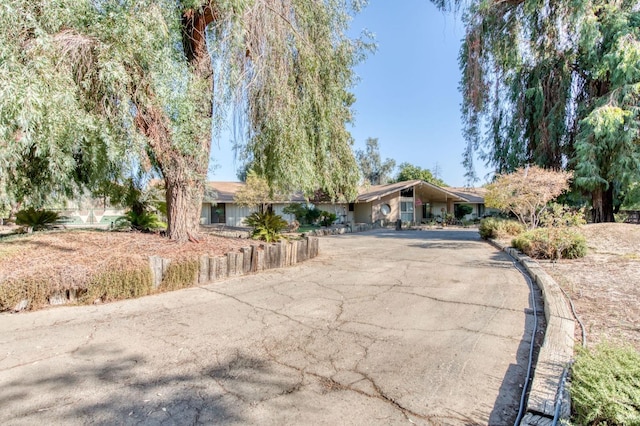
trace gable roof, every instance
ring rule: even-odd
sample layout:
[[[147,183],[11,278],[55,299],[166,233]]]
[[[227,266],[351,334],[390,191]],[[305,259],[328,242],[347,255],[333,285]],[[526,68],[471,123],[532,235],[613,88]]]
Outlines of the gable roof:
[[[400,191],[414,187],[426,194],[430,194],[435,197],[441,197],[445,199],[453,199],[454,202],[458,201],[467,202],[467,198],[461,194],[455,193],[449,190],[449,188],[443,188],[425,181],[419,180],[411,180],[382,185],[377,185],[362,189],[357,198],[357,202],[370,202]]]
[[[235,201],[234,197],[238,191],[246,186],[246,183],[242,182],[214,181],[216,182],[207,182],[205,191],[204,202],[213,203],[234,203]],[[302,195],[298,193],[291,194],[287,201],[298,202],[304,202],[306,201]],[[282,201],[271,201],[273,203],[284,202]]]
[[[485,203],[483,195],[487,191],[483,188],[443,188],[425,181],[417,180],[405,181],[382,185],[375,185],[367,187],[361,187],[355,202],[369,202],[374,201],[386,196],[414,187],[422,194],[455,202],[465,202],[477,204]],[[204,201],[211,203],[235,203],[234,199],[235,193],[246,185],[244,182],[234,182],[217,181],[213,182],[207,182]],[[288,201],[303,203],[307,201],[301,193],[296,193],[291,195]]]
[[[481,187],[479,188],[461,187],[463,188],[449,188],[451,192],[452,192],[462,197],[466,198],[467,202],[474,204],[484,204],[484,201],[487,190]]]

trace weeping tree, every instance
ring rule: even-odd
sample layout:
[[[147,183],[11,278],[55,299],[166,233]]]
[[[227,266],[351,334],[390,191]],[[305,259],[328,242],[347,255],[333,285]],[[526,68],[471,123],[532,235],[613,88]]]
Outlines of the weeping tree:
[[[640,179],[640,137],[639,131],[640,109],[640,12],[636,1],[570,0],[498,1],[484,0],[467,3],[463,18],[467,32],[459,55],[462,70],[463,114],[467,144],[464,156],[468,179],[474,180],[473,153],[480,151],[482,158],[500,173],[509,173],[527,164],[534,164],[554,170],[571,169],[575,171],[575,189],[591,194],[595,221],[613,221],[614,191]],[[440,7],[447,7],[460,2],[438,1]]]
[[[124,0],[12,0],[0,6],[0,148],[0,191],[5,203],[23,201],[38,205],[57,195],[70,195],[83,188],[96,188],[101,182],[121,179],[137,168],[159,172],[165,182],[169,238],[183,241],[197,233],[205,180],[207,175],[212,134],[231,106],[246,118],[244,151],[253,157],[253,168],[275,188],[301,189],[310,193],[320,188],[332,196],[354,197],[358,174],[351,150],[352,140],[344,125],[351,120],[353,67],[369,45],[345,37],[350,11],[358,8],[362,2],[287,0],[181,0]]]

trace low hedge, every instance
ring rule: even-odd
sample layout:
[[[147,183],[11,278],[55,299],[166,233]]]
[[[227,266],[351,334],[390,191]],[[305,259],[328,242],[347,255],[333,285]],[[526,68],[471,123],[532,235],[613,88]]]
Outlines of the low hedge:
[[[524,232],[525,228],[520,222],[513,220],[489,217],[481,220],[479,227],[479,232],[482,239],[487,239],[502,238],[514,236]]]
[[[516,237],[512,240],[512,246],[520,250],[527,255],[533,258],[544,259],[558,259],[560,258],[571,259],[583,257],[587,254],[587,245],[586,240],[582,234],[575,228],[536,228],[536,229],[524,232]]]

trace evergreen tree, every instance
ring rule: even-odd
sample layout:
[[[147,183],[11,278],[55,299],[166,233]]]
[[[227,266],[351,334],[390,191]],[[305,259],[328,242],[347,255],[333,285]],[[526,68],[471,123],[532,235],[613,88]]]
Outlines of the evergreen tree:
[[[499,173],[511,172],[528,163],[556,170],[564,168],[575,169],[575,188],[591,193],[595,221],[612,221],[616,187],[623,190],[632,182],[640,180],[639,102],[640,98],[640,12],[636,1],[574,0],[514,0],[510,1],[476,1],[469,3],[463,15],[467,33],[459,56],[462,69],[463,113],[468,144],[464,158],[469,177],[473,177],[473,152],[480,150],[484,160],[493,165]],[[442,7],[463,3],[436,1]]]

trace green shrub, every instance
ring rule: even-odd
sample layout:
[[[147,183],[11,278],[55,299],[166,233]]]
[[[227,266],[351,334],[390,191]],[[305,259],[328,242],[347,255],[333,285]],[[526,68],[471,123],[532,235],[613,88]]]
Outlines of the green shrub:
[[[338,216],[334,213],[325,211],[322,211],[320,217],[320,222],[321,226],[325,226],[326,227],[330,226],[334,223]]]
[[[512,240],[512,245],[527,255],[533,258],[544,259],[558,259],[562,258],[569,259],[584,257],[587,252],[587,246],[585,237],[575,229],[567,228],[538,228],[521,234]]]
[[[161,222],[156,214],[146,211],[139,213],[137,213],[132,210],[127,212],[124,216],[118,219],[115,224],[116,229],[130,228],[147,232],[166,227],[166,225]]]
[[[245,219],[245,223],[253,229],[252,234],[252,238],[269,242],[279,241],[282,237],[281,233],[285,230],[288,224],[282,217],[273,213],[273,212],[268,211],[263,213],[259,212],[254,212]]]
[[[300,203],[293,203],[283,208],[283,212],[287,214],[294,214],[297,220],[302,224],[313,224],[321,217],[322,211],[318,209],[313,206],[309,207],[308,205]]]
[[[601,344],[591,350],[580,350],[572,369],[571,392],[573,407],[574,424],[585,425],[640,425],[640,353],[630,347],[615,347],[608,344]]]
[[[479,227],[479,232],[482,239],[488,239],[501,238],[518,235],[525,230],[524,226],[519,222],[512,220],[490,217],[481,220]]]
[[[61,219],[60,213],[48,210],[36,210],[30,206],[30,208],[17,212],[16,217],[16,224],[31,227],[35,231],[50,228]]]
[[[455,218],[459,220],[463,219],[466,215],[471,214],[473,211],[473,207],[467,204],[456,204],[454,208],[454,212]]]

